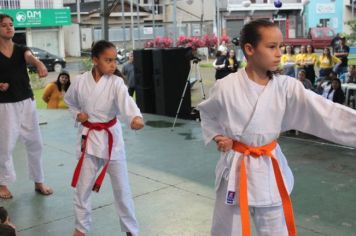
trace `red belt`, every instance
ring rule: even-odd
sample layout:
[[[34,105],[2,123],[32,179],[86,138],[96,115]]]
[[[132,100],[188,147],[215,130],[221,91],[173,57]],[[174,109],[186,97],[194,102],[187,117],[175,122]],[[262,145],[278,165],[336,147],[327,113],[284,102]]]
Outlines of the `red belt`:
[[[88,121],[82,123],[83,126],[88,128],[88,131],[87,131],[85,140],[84,140],[81,152],[81,156],[78,162],[74,172],[71,185],[72,187],[76,187],[79,177],[81,169],[85,155],[87,142],[89,135],[92,130],[100,131],[104,130],[106,131],[108,135],[109,157],[108,161],[107,162],[103,168],[94,185],[92,190],[98,192],[100,188],[106,173],[111,157],[112,148],[113,144],[113,136],[109,128],[116,124],[117,120],[115,117],[114,119],[113,119],[106,123],[92,123]]]
[[[278,161],[272,153],[277,144],[275,140],[269,144],[259,147],[252,147],[236,141],[233,142],[233,150],[242,153],[242,158],[240,168],[240,175],[236,174],[235,188],[237,193],[238,187],[240,187],[239,196],[240,210],[241,214],[242,234],[244,236],[250,236],[250,229],[249,214],[248,205],[247,182],[246,170],[245,166],[244,157],[250,155],[253,157],[258,158],[262,156],[266,156],[271,158],[276,182],[281,198],[288,231],[289,236],[296,236],[296,229],[292,204],[290,197],[284,184],[282,175],[281,171],[279,167]],[[237,181],[239,176],[239,182]],[[238,168],[235,169],[238,171]]]

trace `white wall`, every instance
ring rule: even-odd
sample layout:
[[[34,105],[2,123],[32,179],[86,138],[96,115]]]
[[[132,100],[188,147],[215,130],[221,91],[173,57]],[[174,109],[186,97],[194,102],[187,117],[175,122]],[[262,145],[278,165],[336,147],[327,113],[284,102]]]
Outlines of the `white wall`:
[[[94,41],[93,37],[93,33],[91,28],[83,28],[82,26],[81,31],[82,48],[83,49],[90,49],[93,41]]]
[[[79,33],[79,25],[77,24],[71,24],[73,25],[65,26],[63,27],[64,37],[64,44],[65,52],[66,56],[80,56],[81,54],[80,44]]]
[[[21,0],[20,3],[20,8],[25,9],[31,9],[35,7],[35,0]]]

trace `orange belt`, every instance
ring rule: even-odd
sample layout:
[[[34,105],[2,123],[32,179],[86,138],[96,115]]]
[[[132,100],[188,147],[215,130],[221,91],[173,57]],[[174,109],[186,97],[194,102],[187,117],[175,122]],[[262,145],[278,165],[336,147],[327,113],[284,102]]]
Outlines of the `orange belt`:
[[[117,120],[115,117],[114,119],[113,119],[106,123],[92,123],[88,121],[82,123],[83,126],[89,128],[88,130],[82,147],[81,156],[78,162],[75,170],[73,176],[71,185],[72,187],[76,187],[80,174],[81,169],[84,159],[86,150],[86,146],[89,135],[92,130],[101,131],[101,130],[105,130],[108,134],[109,157],[109,158],[107,162],[104,166],[94,185],[92,190],[97,192],[99,191],[107,170],[109,162],[110,162],[113,143],[113,136],[109,128],[116,124]]]
[[[277,144],[277,140],[275,140],[269,144],[263,146],[257,147],[252,147],[244,144],[234,140],[232,149],[238,152],[242,153],[241,163],[240,168],[240,175],[236,174],[236,179],[235,183],[236,193],[239,187],[240,188],[239,195],[240,210],[241,214],[242,234],[244,236],[250,236],[250,227],[249,212],[248,203],[247,182],[246,169],[244,159],[245,156],[251,156],[257,158],[264,156],[271,158],[276,181],[279,192],[281,198],[289,236],[296,236],[296,229],[293,210],[292,203],[290,197],[284,184],[282,175],[281,171],[279,167],[278,161],[272,152],[275,148]],[[237,165],[235,170],[238,171]],[[239,182],[237,181],[239,176]]]

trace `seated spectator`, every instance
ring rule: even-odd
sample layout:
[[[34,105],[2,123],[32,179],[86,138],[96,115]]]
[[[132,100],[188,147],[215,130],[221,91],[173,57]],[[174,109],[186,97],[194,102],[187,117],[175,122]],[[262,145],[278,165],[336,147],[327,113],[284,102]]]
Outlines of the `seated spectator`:
[[[340,81],[341,79],[342,83],[356,83],[356,66],[354,65],[349,65],[348,68],[348,72],[345,73],[340,76]]]
[[[50,109],[60,109],[67,108],[66,104],[64,102],[63,98],[65,93],[69,87],[70,85],[70,76],[68,72],[66,71],[62,71],[58,76],[56,81],[51,83],[50,83],[45,87],[44,92],[42,97],[43,101],[47,103],[47,108]]]
[[[298,77],[297,77],[300,82],[302,82],[302,83],[306,89],[308,89],[312,90],[313,88],[313,86],[310,80],[306,78],[306,71],[304,70],[299,70],[298,75]]]
[[[7,225],[11,227],[15,230],[16,230],[16,228],[14,224],[10,221],[10,218],[7,211],[4,207],[0,207],[0,225]],[[1,229],[0,231],[0,236],[4,235],[2,234],[1,233]]]
[[[16,230],[12,227],[10,225],[4,224],[0,224],[0,236],[16,236]]]
[[[343,91],[341,87],[341,82],[338,78],[332,80],[331,87],[327,95],[327,99],[328,99],[336,103],[343,104],[345,100],[345,96]]]
[[[337,74],[335,72],[331,71],[326,77],[319,78],[316,82],[317,86],[315,92],[321,95],[326,98],[329,91],[331,87],[331,81],[336,78],[337,78]]]

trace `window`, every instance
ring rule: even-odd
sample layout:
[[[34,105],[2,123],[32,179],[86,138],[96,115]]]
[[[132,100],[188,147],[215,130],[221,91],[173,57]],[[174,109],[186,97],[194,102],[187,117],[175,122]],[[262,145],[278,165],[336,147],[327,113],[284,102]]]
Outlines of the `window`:
[[[35,8],[53,8],[53,0],[35,0]]]
[[[330,23],[330,19],[320,19],[319,22],[319,26],[322,27],[329,27],[331,22]]]
[[[0,7],[3,8],[11,9],[14,8],[20,8],[20,1],[18,0],[0,0]]]

